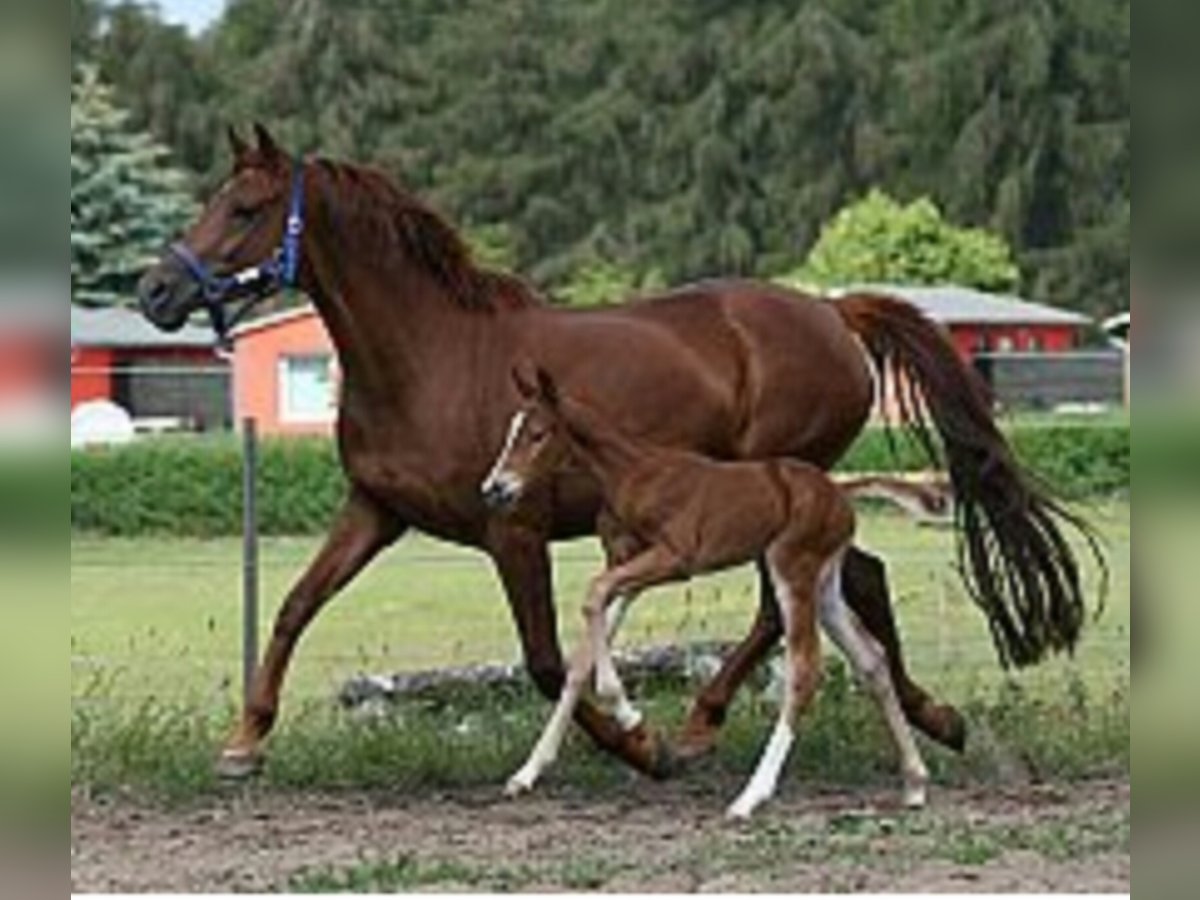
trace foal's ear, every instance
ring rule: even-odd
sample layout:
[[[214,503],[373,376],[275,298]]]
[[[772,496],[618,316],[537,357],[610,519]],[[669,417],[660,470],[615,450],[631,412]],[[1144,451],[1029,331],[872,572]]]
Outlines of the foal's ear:
[[[513,366],[511,373],[514,384],[520,396],[526,400],[531,400],[538,396],[537,376],[533,366],[527,362],[520,362]]]
[[[234,162],[235,168],[239,167],[243,164],[250,152],[250,145],[243,139],[234,126],[230,125],[227,129],[227,136],[231,152]]]
[[[556,408],[559,403],[559,394],[557,386],[552,377],[548,372],[539,366],[536,372],[539,396],[550,406]]]

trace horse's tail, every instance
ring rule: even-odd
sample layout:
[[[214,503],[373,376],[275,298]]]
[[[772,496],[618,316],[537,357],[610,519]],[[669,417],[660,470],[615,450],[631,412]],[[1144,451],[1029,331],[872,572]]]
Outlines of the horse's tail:
[[[945,334],[912,305],[883,295],[850,295],[834,304],[848,327],[862,340],[877,369],[882,395],[894,397],[902,424],[913,434],[934,465],[948,470],[955,496],[960,565],[969,591],[986,616],[1003,665],[1034,665],[1052,651],[1075,650],[1086,614],[1079,564],[1061,529],[1064,524],[1082,533],[1106,576],[1107,571],[1094,530],[1055,500],[1046,487],[1022,469],[994,419],[988,391],[975,371],[964,363]]]

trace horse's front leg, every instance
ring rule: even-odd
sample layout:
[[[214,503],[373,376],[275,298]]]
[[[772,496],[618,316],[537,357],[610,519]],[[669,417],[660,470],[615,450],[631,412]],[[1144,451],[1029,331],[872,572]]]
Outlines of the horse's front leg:
[[[493,527],[488,543],[518,629],[528,670],[538,690],[552,702],[559,699],[566,680],[566,672],[558,637],[556,612],[553,601],[551,566],[546,539],[539,531],[513,523]],[[669,775],[671,758],[666,743],[644,726],[627,731],[612,717],[584,698],[575,707],[575,719],[597,745],[643,773],[659,778]]]
[[[253,774],[261,764],[261,745],[276,721],[280,694],[287,667],[301,635],[328,601],[383,549],[399,538],[407,527],[358,491],[352,491],[335,521],[322,549],[289,594],[277,616],[269,644],[252,680],[239,726],[223,751],[217,768],[223,777],[240,778]]]

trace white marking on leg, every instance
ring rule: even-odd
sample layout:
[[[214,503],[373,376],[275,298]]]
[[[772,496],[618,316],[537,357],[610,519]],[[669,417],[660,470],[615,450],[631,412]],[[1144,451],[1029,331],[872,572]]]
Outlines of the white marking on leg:
[[[794,720],[796,715],[795,680],[795,667],[790,641],[785,641],[785,665],[781,710],[776,726],[751,779],[727,813],[730,819],[747,820],[760,806],[774,797],[779,780],[795,740]],[[785,635],[791,636],[794,626],[794,612],[790,587],[777,575],[772,566],[771,572],[777,600],[783,620]]]
[[[618,596],[606,611],[606,638],[595,651],[596,661],[595,672],[597,696],[611,705],[611,712],[624,732],[632,731],[641,725],[644,720],[642,713],[630,701],[616,667],[612,652],[612,643],[619,629],[632,598]]]
[[[494,465],[482,485],[482,489],[485,494],[494,487],[503,485],[511,489],[520,487],[512,477],[506,475],[504,471],[513,448],[528,417],[528,411],[522,410],[514,414],[511,420],[504,445]]]
[[[514,797],[532,790],[539,778],[557,759],[582,694],[590,668],[590,658],[579,658],[574,664],[555,708],[525,764],[509,780],[505,789],[506,796]]]
[[[770,740],[749,783],[728,810],[728,816],[733,819],[746,820],[764,803],[771,799],[775,794],[780,776],[788,758],[795,739],[795,734],[786,714],[781,714]]]
[[[928,771],[921,757],[918,746],[896,695],[884,650],[861,626],[855,614],[846,603],[841,584],[841,558],[825,582],[821,591],[820,614],[825,630],[846,656],[859,677],[868,688],[881,712],[900,758],[904,787],[904,804],[910,808],[922,808],[927,800]]]

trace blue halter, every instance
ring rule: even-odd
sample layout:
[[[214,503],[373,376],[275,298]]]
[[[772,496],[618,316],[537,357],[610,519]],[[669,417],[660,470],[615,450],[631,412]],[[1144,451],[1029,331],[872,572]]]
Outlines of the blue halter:
[[[189,248],[181,242],[169,246],[169,252],[185,269],[199,287],[214,330],[221,345],[228,347],[230,330],[247,315],[257,303],[285,288],[296,288],[298,281],[304,223],[303,161],[297,160],[293,163],[290,201],[282,240],[275,254],[266,261],[228,275],[217,274]],[[230,315],[226,307],[230,300],[245,301]]]

